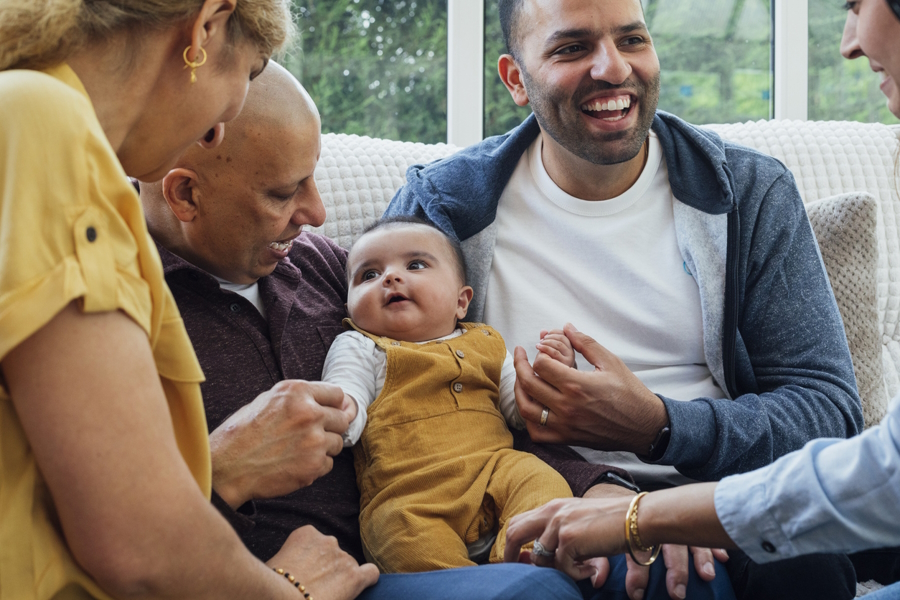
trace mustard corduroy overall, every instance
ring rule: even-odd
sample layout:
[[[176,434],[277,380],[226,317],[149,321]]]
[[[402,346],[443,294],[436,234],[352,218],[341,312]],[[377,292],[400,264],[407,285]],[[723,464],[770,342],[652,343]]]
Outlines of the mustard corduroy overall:
[[[367,559],[384,572],[413,572],[473,565],[465,547],[491,531],[499,531],[489,561],[502,562],[508,520],[514,515],[541,506],[553,498],[572,497],[568,484],[554,469],[533,455],[513,450],[513,438],[498,407],[500,374],[506,351],[502,337],[493,329],[481,324],[459,323],[466,332],[455,338],[421,344],[393,340],[360,331],[386,352],[386,378],[382,392],[369,407],[367,425],[353,451],[361,500],[360,530]]]

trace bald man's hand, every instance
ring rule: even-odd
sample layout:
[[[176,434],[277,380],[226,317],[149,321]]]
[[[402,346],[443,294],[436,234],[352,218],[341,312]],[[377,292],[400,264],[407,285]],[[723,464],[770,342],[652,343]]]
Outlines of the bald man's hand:
[[[345,393],[338,387],[327,383],[284,380],[238,410],[210,434],[214,490],[234,509],[251,499],[280,497],[308,485],[332,469],[333,459],[343,448],[342,435],[350,424],[346,414],[341,408]]]
[[[378,568],[372,564],[359,565],[354,558],[342,550],[335,537],[323,535],[311,526],[307,525],[292,532],[278,553],[265,563],[273,569],[282,569],[294,576],[304,587],[309,598],[321,600],[353,600],[366,588],[376,583],[379,577]]]

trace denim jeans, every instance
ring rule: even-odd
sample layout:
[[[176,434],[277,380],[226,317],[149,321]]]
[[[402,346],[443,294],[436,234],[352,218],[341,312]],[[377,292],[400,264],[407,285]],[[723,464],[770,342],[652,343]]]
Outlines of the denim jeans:
[[[625,589],[626,562],[624,556],[610,557],[611,571],[606,583],[601,589],[594,589],[588,580],[577,583],[561,572],[547,568],[540,568],[529,565],[505,563],[419,573],[381,575],[378,583],[359,596],[360,600],[395,600],[399,599],[446,600],[598,600],[627,600]],[[688,598],[692,600],[735,600],[727,574],[722,566],[716,563],[717,576],[712,583],[706,583],[691,569],[688,587]],[[651,568],[649,583],[644,596],[644,600],[670,600],[665,587],[665,568],[661,558]]]

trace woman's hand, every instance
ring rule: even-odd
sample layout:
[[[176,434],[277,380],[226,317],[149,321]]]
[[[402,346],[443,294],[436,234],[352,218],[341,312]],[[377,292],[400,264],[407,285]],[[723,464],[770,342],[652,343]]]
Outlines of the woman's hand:
[[[633,495],[611,496],[606,492],[605,497],[555,500],[542,507],[513,517],[508,528],[505,556],[507,562],[519,561],[558,568],[577,580],[591,577],[596,588],[604,583],[609,570],[604,560],[595,558],[627,553],[625,537],[625,517]],[[654,492],[644,497],[639,504],[639,531],[643,543],[649,545],[663,543],[661,559],[667,567],[666,586],[671,598],[685,598],[691,555],[698,575],[707,582],[716,577],[712,558],[723,562],[729,559],[727,553],[719,548],[736,548],[716,517],[714,502],[715,483],[702,483]],[[628,558],[626,589],[630,598],[640,598],[647,584],[648,569],[639,566]],[[520,552],[521,545],[538,539],[547,550],[555,550],[554,557],[541,557],[532,553]],[[664,544],[668,541],[681,545]],[[639,556],[643,561],[650,556]]]
[[[323,535],[311,526],[305,526],[292,532],[279,552],[266,563],[271,567],[283,569],[295,577],[315,600],[335,600],[352,599],[378,580],[379,573],[377,567],[371,564],[358,565],[356,560],[339,548],[336,538]]]
[[[537,539],[548,550],[556,550],[555,558],[544,558],[531,554],[531,562],[539,566],[553,566],[569,575],[576,581],[595,575],[595,566],[584,562],[592,557],[617,555],[627,551],[624,535],[625,514],[633,496],[628,495],[605,498],[579,498],[554,500],[540,508],[513,517],[508,528],[504,560],[508,562],[518,562],[522,545]]]

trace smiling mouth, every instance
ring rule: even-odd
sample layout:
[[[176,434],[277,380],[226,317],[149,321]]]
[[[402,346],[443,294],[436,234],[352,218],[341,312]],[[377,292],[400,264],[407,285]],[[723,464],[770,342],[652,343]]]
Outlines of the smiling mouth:
[[[268,247],[279,252],[287,252],[292,247],[294,240],[293,239],[283,242],[271,242]]]
[[[590,117],[609,122],[614,122],[619,121],[625,118],[631,110],[632,100],[630,95],[627,94],[605,98],[597,99],[581,105],[580,109]]]

